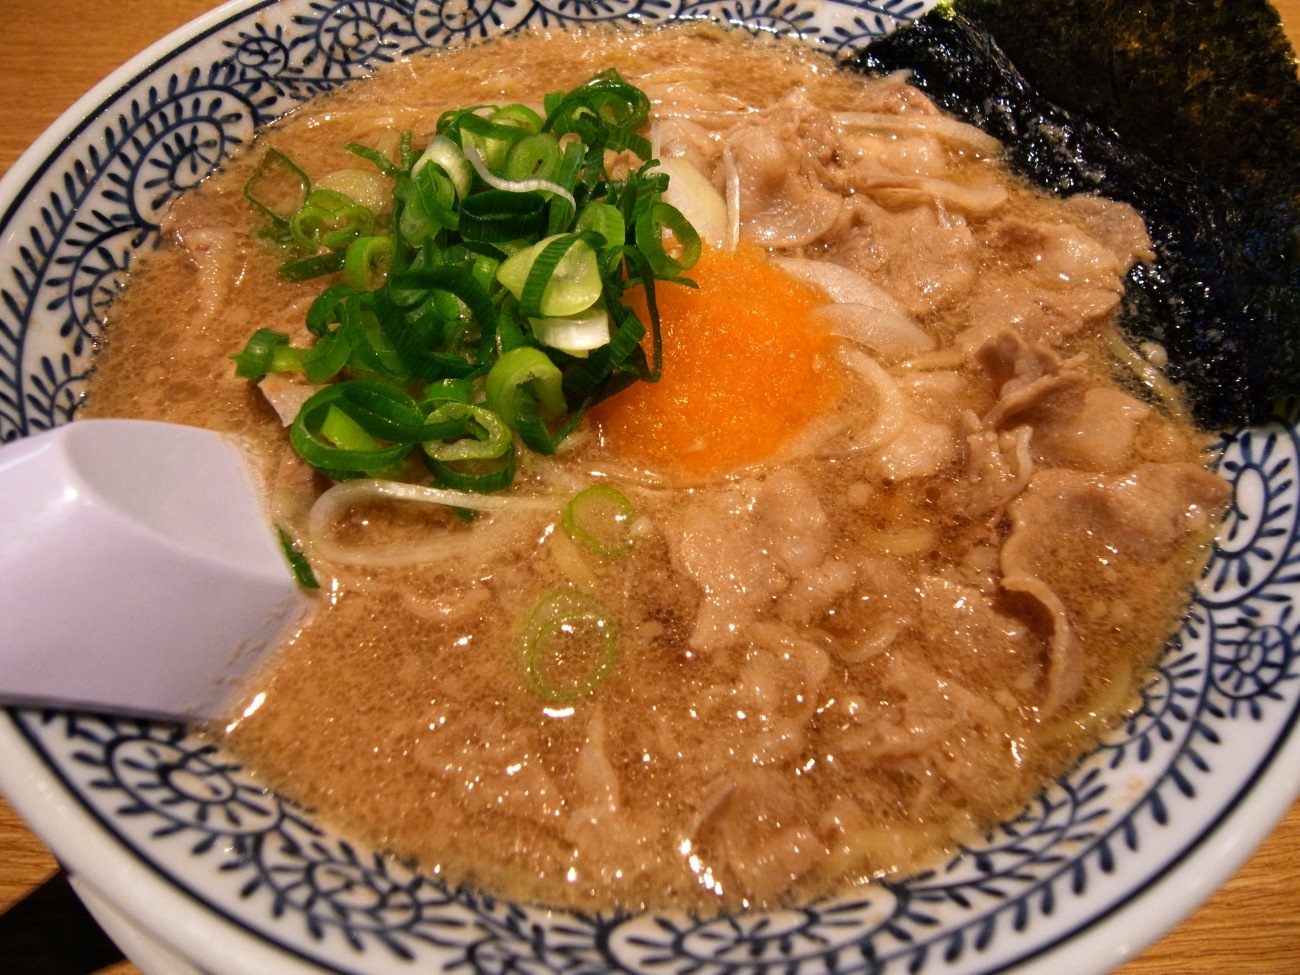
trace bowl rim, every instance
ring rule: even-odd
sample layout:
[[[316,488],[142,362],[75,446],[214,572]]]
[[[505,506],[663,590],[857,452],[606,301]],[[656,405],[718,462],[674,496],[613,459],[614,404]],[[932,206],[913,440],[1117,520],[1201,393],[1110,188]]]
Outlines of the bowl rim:
[[[321,969],[283,950],[225,914],[217,906],[199,898],[162,867],[144,858],[79,798],[58,772],[43,761],[38,750],[23,734],[13,713],[6,709],[0,724],[0,751],[6,758],[0,765],[0,785],[8,802],[51,850],[62,867],[72,876],[82,878],[146,933],[184,957],[218,972],[282,972],[286,975],[321,975]]]
[[[320,975],[322,970],[349,971],[346,967],[309,958],[263,937],[189,889],[185,883],[138,853],[76,794],[25,735],[14,714],[6,711],[0,725],[0,750],[7,758],[0,766],[0,785],[12,805],[74,876],[81,876],[156,940],[213,971],[282,972],[291,975]],[[1181,848],[1162,871],[1107,908],[1082,917],[1057,939],[980,972],[1055,975],[1067,962],[1076,975],[1102,975],[1138,954],[1184,920],[1249,858],[1300,796],[1300,776],[1288,777],[1286,769],[1300,769],[1300,708],[1296,709],[1254,773],[1215,818]],[[281,0],[228,0],[149,45],[77,99],[15,161],[0,181],[0,228],[9,225],[55,157],[89,128],[119,95],[151,74],[160,64],[194,46],[239,18],[281,4]],[[169,902],[165,924],[158,920],[161,902]]]
[[[83,132],[100,121],[100,113],[120,94],[148,75],[161,62],[194,46],[235,19],[258,9],[278,6],[283,0],[225,0],[221,4],[169,32],[115,69],[64,110],[18,157],[0,179],[0,229],[8,226],[52,159]]]
[[[187,887],[185,882],[139,854],[68,786],[58,771],[45,764],[9,710],[0,721],[0,782],[7,799],[74,877],[81,877],[154,940],[213,972],[272,973],[287,975],[322,975],[322,971],[348,972],[335,962],[311,959],[260,936]],[[1300,768],[1300,711],[1298,707],[1268,756],[1217,819],[1190,840],[1162,872],[1110,907],[1079,919],[1066,934],[1031,951],[980,970],[981,975],[1104,975],[1131,959],[1180,923],[1244,864],[1300,795],[1300,784],[1277,772],[1289,766]],[[169,901],[165,924],[158,906]]]

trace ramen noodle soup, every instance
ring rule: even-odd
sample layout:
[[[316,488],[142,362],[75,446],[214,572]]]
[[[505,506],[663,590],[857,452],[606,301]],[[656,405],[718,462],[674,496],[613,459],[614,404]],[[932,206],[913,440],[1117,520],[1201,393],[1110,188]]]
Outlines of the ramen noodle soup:
[[[84,414],[160,418],[215,428],[244,439],[264,474],[271,520],[298,538],[322,585],[316,610],[214,732],[277,788],[357,838],[448,879],[504,896],[584,909],[775,907],[923,865],[1020,808],[1137,704],[1140,685],[1180,618],[1227,495],[1152,348],[1130,349],[1113,323],[1128,268],[1153,256],[1142,222],[1131,208],[1095,197],[1050,198],[1009,175],[991,138],[944,116],[902,77],[864,78],[799,45],[700,26],[521,35],[405,61],[299,109],[169,212],[160,249],[142,262],[115,308]],[[488,498],[477,518],[352,479],[333,486],[289,449],[285,427],[311,388],[280,374],[256,384],[235,377],[229,357],[262,325],[298,338],[322,280],[286,281],[243,187],[272,147],[319,181],[384,182],[344,146],[360,142],[395,157],[403,129],[420,151],[446,108],[542,100],[611,67],[650,96],[652,147],[707,241],[688,285],[660,282],[656,294],[664,332],[663,380],[636,384],[596,405],[553,456],[521,450],[514,486]]]

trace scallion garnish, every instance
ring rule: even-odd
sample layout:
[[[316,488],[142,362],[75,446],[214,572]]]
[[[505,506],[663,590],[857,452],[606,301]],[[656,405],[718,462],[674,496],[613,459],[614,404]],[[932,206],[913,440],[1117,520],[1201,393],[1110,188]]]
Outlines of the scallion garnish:
[[[518,641],[518,658],[523,679],[529,688],[550,703],[567,703],[589,695],[611,674],[618,661],[618,627],[611,614],[595,596],[576,590],[559,590],[543,597],[530,612],[523,624]]]
[[[614,558],[629,551],[633,544],[632,526],[637,516],[636,509],[630,500],[620,492],[608,485],[598,484],[583,490],[573,497],[563,511],[562,524],[566,532],[576,541],[603,558]]]
[[[392,238],[386,235],[358,237],[349,244],[345,253],[344,270],[347,285],[358,291],[373,291],[382,286],[386,278],[395,253],[395,246]]]
[[[299,585],[307,589],[320,589],[320,584],[308,560],[299,548],[294,539],[283,527],[277,526],[277,532],[282,550]]]
[[[296,211],[304,205],[311,187],[307,174],[285,154],[275,149],[269,149],[244,187],[244,194],[247,200],[271,222],[271,230],[282,234],[288,232],[290,220]]]
[[[680,281],[699,255],[699,238],[683,215],[661,199],[668,179],[649,158],[649,144],[638,131],[648,120],[650,100],[612,70],[573,91],[546,96],[544,115],[524,104],[474,106],[442,113],[434,137],[421,153],[402,132],[397,159],[370,147],[349,143],[346,150],[375,169],[320,174],[316,182],[279,150],[269,149],[244,189],[249,201],[271,224],[274,239],[299,253],[281,262],[280,273],[291,280],[329,279],[305,316],[310,343],[300,347],[283,332],[261,328],[235,358],[237,375],[256,380],[271,372],[296,372],[321,389],[308,398],[290,428],[290,442],[309,464],[335,479],[363,476],[426,477],[450,486],[479,491],[505,489],[515,476],[515,437],[531,450],[552,454],[593,403],[636,381],[659,378],[659,329],[653,294],[656,282]],[[615,174],[606,169],[606,154],[627,150],[641,157],[640,166]],[[621,300],[627,287],[644,288],[650,321],[644,322]],[[372,193],[377,182],[391,185],[391,204]],[[651,355],[640,344],[649,334]]]

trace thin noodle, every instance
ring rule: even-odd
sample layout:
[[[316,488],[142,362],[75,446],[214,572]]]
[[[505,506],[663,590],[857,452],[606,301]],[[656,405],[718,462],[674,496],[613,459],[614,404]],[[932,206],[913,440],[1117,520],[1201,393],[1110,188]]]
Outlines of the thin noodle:
[[[357,504],[383,500],[394,500],[503,514],[558,510],[559,504],[552,498],[517,496],[492,496],[433,488],[410,484],[366,479],[339,483],[323,493],[312,506],[307,519],[307,538],[313,554],[345,565],[358,566],[404,566],[450,559],[484,559],[493,552],[512,543],[517,537],[518,525],[515,519],[495,520],[485,524],[476,524],[473,532],[451,533],[421,544],[402,543],[385,548],[370,550],[343,544],[332,537],[331,528],[339,523],[341,514]]]

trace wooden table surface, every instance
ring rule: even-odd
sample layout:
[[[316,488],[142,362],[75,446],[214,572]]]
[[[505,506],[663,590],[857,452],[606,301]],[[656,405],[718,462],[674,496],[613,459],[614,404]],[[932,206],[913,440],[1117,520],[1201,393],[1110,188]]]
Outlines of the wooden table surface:
[[[30,142],[84,92],[132,55],[194,17],[219,5],[211,0],[4,0],[0,45],[0,175],[8,169]],[[1178,928],[1121,969],[1119,975],[1298,975],[1300,969],[1300,802],[1240,872]],[[0,799],[0,971],[14,975],[139,975],[133,964],[113,960],[114,952],[65,889],[52,856]],[[1300,49],[1300,0],[1276,0],[1293,43]],[[61,25],[57,36],[43,27],[48,22]]]

